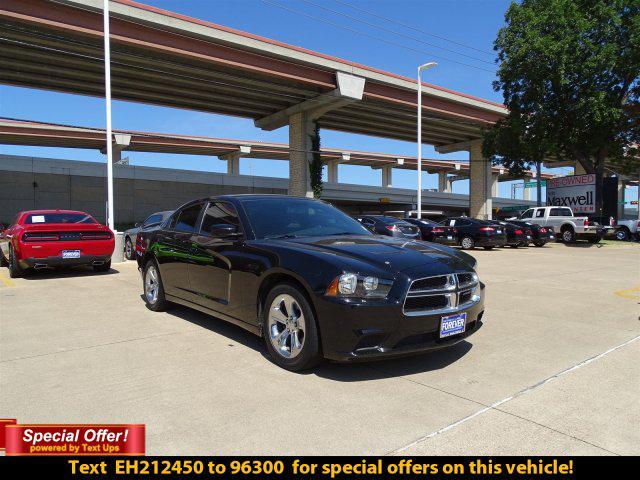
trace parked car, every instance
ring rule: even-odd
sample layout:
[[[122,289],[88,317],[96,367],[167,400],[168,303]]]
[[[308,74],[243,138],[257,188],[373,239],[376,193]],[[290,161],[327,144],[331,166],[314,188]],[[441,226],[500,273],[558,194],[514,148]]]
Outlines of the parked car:
[[[588,217],[575,217],[570,207],[562,207],[550,206],[548,207],[535,207],[527,210],[518,217],[513,219],[522,220],[553,229],[555,235],[560,237],[565,243],[572,243],[579,239],[586,239],[591,243],[597,243],[602,239],[604,232],[603,227],[595,222],[591,222]]]
[[[93,266],[94,271],[103,272],[109,271],[114,247],[114,234],[108,227],[99,223],[90,215],[84,212],[67,210],[32,210],[18,213],[14,221],[0,237],[1,260],[3,265],[8,265],[11,278],[19,277],[29,268],[37,269],[85,265]]]
[[[455,227],[444,226],[430,220],[424,219],[406,218],[403,220],[418,227],[420,231],[422,240],[449,245],[457,245],[459,241],[457,237],[458,233]]]
[[[374,235],[355,220],[323,201],[277,195],[228,195],[197,200],[180,207],[165,224],[150,233],[148,249],[137,260],[143,275],[144,300],[151,311],[165,310],[172,303],[186,305],[235,324],[263,337],[270,357],[281,367],[294,371],[312,367],[323,358],[345,361],[411,354],[453,345],[481,328],[484,309],[484,288],[475,271],[476,260],[469,255],[442,245]]]
[[[624,241],[632,239],[640,240],[640,220],[618,220],[613,222],[614,232],[615,238],[618,240]]]
[[[440,225],[455,227],[458,232],[458,244],[465,250],[473,249],[477,246],[489,250],[507,243],[507,238],[506,233],[503,227],[493,225],[488,221],[467,217],[448,217],[440,221]]]
[[[420,239],[421,236],[419,228],[405,221],[394,217],[381,215],[362,215],[355,218],[371,232],[381,235],[385,235],[395,237],[414,239]]]
[[[524,245],[527,241],[531,241],[531,234],[527,235],[522,227],[509,222],[496,220],[487,221],[497,227],[502,227],[506,233],[506,242],[503,246],[509,246],[513,248],[517,248]]]
[[[142,230],[157,226],[167,219],[173,211],[163,211],[154,213],[147,217],[141,224],[137,223],[135,224],[134,228],[129,229],[124,232],[124,251],[125,257],[129,260],[135,260],[135,255],[136,235]]]
[[[531,243],[537,247],[542,247],[547,243],[555,240],[553,229],[541,226],[531,223],[519,220],[511,220],[508,222],[517,225],[518,225],[524,229],[527,239],[522,246],[527,246]]]

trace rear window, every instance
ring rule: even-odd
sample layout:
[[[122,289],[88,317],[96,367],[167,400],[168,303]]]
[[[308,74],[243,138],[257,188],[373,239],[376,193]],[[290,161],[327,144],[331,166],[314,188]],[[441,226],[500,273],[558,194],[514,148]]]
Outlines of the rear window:
[[[86,214],[76,213],[60,213],[57,212],[53,213],[39,213],[29,214],[26,218],[24,223],[27,224],[93,224],[97,223],[92,217]]]

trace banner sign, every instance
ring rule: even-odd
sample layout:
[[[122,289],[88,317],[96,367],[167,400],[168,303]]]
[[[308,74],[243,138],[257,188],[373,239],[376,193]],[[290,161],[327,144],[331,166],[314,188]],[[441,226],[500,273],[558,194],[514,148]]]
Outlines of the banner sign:
[[[11,425],[13,425],[17,423],[17,419],[0,419],[0,451],[4,451],[5,450],[6,442],[5,427]]]
[[[86,424],[78,425],[69,424],[57,425],[31,425],[15,424],[5,426],[6,455],[54,455],[71,456],[90,455],[94,456],[113,455],[145,455],[145,425],[90,425]]]
[[[557,206],[570,207],[574,213],[595,213],[595,205],[596,183],[594,174],[586,174],[555,178],[547,180],[546,191],[547,197],[546,206]]]

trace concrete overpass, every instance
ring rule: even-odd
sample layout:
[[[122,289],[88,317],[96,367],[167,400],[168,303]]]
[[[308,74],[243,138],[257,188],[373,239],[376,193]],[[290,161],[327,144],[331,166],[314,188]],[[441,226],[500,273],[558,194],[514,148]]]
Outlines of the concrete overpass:
[[[112,94],[117,99],[253,118],[258,127],[269,130],[288,125],[290,142],[289,193],[296,195],[310,194],[308,168],[316,127],[411,141],[416,139],[417,84],[415,80],[276,41],[126,0],[111,0]],[[102,0],[4,0],[0,5],[0,83],[97,96],[103,96]],[[489,162],[482,158],[480,147],[483,128],[493,123],[507,112],[501,105],[426,83],[423,88],[423,141],[443,151],[468,151],[470,156],[470,211],[473,216],[491,217],[492,170]]]
[[[18,211],[39,208],[68,208],[88,211],[101,221],[105,220],[105,184],[106,164],[97,162],[75,161],[47,158],[0,154],[0,222],[9,223]],[[119,226],[131,224],[142,220],[155,211],[173,209],[194,198],[212,195],[246,193],[267,193],[286,194],[288,190],[288,180],[284,178],[265,177],[126,165],[115,165],[115,208]],[[338,183],[326,183],[322,198],[333,203],[349,213],[381,213],[391,211],[399,215],[403,212],[412,210],[416,200],[416,190],[399,188]],[[423,198],[426,210],[458,214],[468,212],[468,195],[445,192],[423,191]],[[494,205],[498,208],[536,204],[534,202],[501,198],[493,198]]]
[[[115,130],[112,143],[115,161],[120,161],[123,151],[136,151],[211,156],[227,162],[227,175],[239,175],[240,158],[255,158],[267,160],[289,160],[291,153],[288,144],[241,140],[122,130]],[[64,125],[49,123],[0,118],[0,144],[26,145],[104,150],[106,135],[103,129]],[[368,152],[324,147],[320,150],[323,161],[327,166],[328,183],[339,183],[339,164],[346,164],[381,169],[381,187],[393,187],[393,169],[406,169],[415,171],[417,167],[417,157],[385,153]],[[423,159],[422,167],[425,172],[438,174],[438,191],[451,193],[454,181],[469,179],[470,166],[468,161]],[[514,180],[507,170],[499,167],[492,167],[492,197],[498,197],[498,182]],[[525,178],[534,178],[534,172],[526,172]],[[554,176],[544,173],[543,180]]]

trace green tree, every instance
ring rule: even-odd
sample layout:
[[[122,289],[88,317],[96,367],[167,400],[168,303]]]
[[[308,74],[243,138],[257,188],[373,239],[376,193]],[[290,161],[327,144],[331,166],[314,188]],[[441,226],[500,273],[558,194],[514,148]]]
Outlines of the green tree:
[[[596,174],[597,184],[601,185],[606,162],[625,170],[637,172],[640,167],[636,146],[640,141],[640,123],[638,117],[640,102],[640,0],[523,0],[511,4],[505,15],[506,26],[500,29],[494,45],[499,61],[498,80],[494,82],[494,89],[502,92],[510,114],[487,132],[483,146],[484,153],[497,163],[501,163],[511,170],[520,172],[542,158],[549,157],[580,162],[587,172]],[[601,213],[602,201],[601,188],[597,188],[596,211]]]

